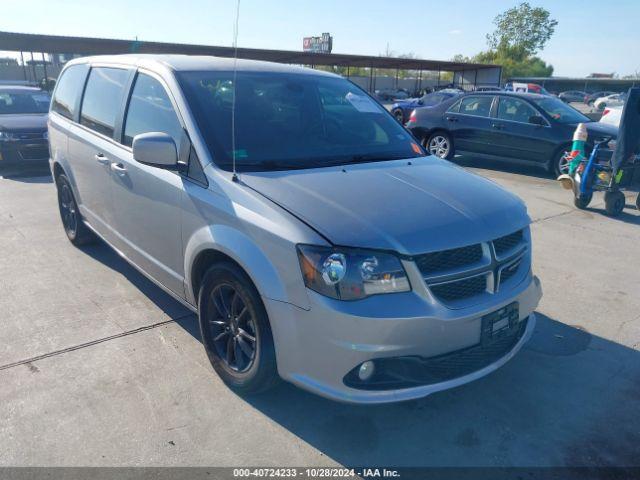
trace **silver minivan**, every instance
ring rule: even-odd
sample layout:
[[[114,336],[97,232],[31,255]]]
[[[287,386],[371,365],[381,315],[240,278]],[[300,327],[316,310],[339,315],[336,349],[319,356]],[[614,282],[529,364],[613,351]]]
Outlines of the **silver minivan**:
[[[50,164],[57,188],[60,214],[69,241],[78,246],[99,238],[169,294],[198,314],[203,345],[214,369],[227,384],[241,393],[262,392],[281,378],[326,397],[348,402],[375,403],[407,400],[466,383],[490,373],[512,358],[532,334],[541,287],[531,268],[530,220],[523,202],[494,183],[426,153],[420,144],[379,104],[357,86],[342,77],[310,69],[261,62],[177,55],[125,55],[77,59],[66,64],[54,91],[49,118]]]

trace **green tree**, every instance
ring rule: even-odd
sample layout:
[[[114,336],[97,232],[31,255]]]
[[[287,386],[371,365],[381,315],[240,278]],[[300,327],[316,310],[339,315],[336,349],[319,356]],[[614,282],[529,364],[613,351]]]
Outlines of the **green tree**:
[[[478,63],[497,64],[503,66],[503,78],[532,76],[547,77],[553,74],[553,66],[547,64],[535,54],[544,47],[553,34],[558,22],[550,17],[550,12],[540,7],[533,8],[525,2],[495,17],[494,22],[496,30],[487,36],[489,50],[481,52],[471,58],[460,54],[453,57],[452,61],[468,63]]]
[[[504,46],[496,50],[490,50],[477,54],[472,60],[477,63],[488,63],[501,65],[503,69],[503,78],[520,77],[548,77],[552,75],[554,70],[552,65],[548,65],[540,58],[536,56],[526,54],[521,48],[515,47],[506,47]]]
[[[526,1],[518,6],[514,7],[495,17],[494,22],[496,29],[493,33],[487,35],[487,40],[491,49],[495,50],[516,48],[520,50],[526,55],[534,55],[544,47],[553,34],[558,22],[550,17],[550,12],[540,7],[532,8]]]

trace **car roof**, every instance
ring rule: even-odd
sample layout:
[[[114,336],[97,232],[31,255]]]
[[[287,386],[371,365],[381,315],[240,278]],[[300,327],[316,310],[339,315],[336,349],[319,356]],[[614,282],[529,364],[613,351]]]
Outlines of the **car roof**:
[[[0,85],[0,91],[5,92],[20,92],[29,91],[36,92],[43,91],[41,88],[37,87],[21,85],[10,85],[4,84],[6,85]]]
[[[462,96],[494,96],[498,95],[529,99],[530,100],[536,100],[540,99],[549,98],[549,96],[535,93],[527,92],[521,92],[499,91],[479,91],[477,92],[467,92]]]
[[[327,72],[286,64],[262,61],[229,58],[225,57],[204,56],[169,54],[123,54],[121,55],[111,55],[83,57],[69,61],[68,65],[87,63],[100,63],[124,65],[135,67],[144,67],[151,68],[155,67],[168,68],[174,71],[233,71],[234,67],[237,71],[256,72],[291,73],[318,75],[338,77],[337,75]]]

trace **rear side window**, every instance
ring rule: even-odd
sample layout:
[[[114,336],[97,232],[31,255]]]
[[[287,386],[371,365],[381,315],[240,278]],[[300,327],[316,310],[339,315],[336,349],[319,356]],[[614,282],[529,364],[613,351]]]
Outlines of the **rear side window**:
[[[452,113],[458,113],[460,106],[461,102],[460,100],[456,102],[447,110],[447,112]]]
[[[149,132],[161,132],[170,135],[178,145],[182,135],[182,127],[167,93],[161,83],[150,76],[140,73],[136,79],[129,104],[125,122],[123,144],[131,146],[136,135]]]
[[[129,70],[114,68],[97,67],[92,69],[88,79],[82,104],[80,123],[89,128],[108,137],[113,137],[117,116],[119,112],[125,89],[125,85],[129,75]]]
[[[66,69],[58,80],[51,107],[52,111],[56,112],[65,117],[72,119],[75,117],[77,102],[82,92],[88,69],[86,64],[72,66]]]
[[[476,116],[489,117],[493,98],[492,96],[479,96],[477,97],[466,97],[461,100],[459,113],[469,115]]]

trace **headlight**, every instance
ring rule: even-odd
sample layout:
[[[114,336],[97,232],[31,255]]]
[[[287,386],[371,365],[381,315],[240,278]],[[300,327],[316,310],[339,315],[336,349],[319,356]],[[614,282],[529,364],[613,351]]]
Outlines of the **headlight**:
[[[0,141],[9,141],[14,140],[15,136],[13,133],[9,132],[0,131]]]
[[[356,300],[372,295],[410,291],[411,287],[405,271],[398,257],[392,254],[371,250],[344,248],[334,248],[306,245],[298,245],[298,254],[305,285],[309,288],[323,295],[342,300]]]

